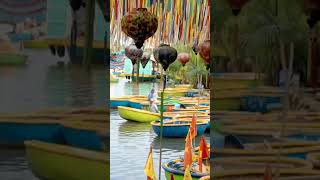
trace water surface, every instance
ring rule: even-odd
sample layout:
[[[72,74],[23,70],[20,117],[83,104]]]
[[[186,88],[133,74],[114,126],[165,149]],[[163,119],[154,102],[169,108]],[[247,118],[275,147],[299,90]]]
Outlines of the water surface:
[[[106,79],[106,67],[100,67],[94,68],[89,72],[80,67],[74,66],[68,66],[68,56],[61,58],[54,56],[47,50],[25,50],[24,53],[28,55],[28,65],[20,67],[0,67],[0,113],[8,113],[31,112],[37,111],[42,109],[60,107],[82,107],[93,106],[106,107],[106,99],[108,91]],[[37,179],[28,168],[26,158],[23,150],[7,150],[0,147],[0,180],[33,180]],[[57,66],[58,61],[64,62],[65,66]]]
[[[158,177],[160,150],[160,138],[154,133],[150,124],[146,123],[137,123],[124,120],[118,114],[118,110],[114,110],[111,112],[110,123],[110,161],[111,169],[110,167],[111,180],[121,180],[146,179],[144,172],[144,168],[151,145],[153,148],[153,159],[155,171]],[[158,87],[158,83],[140,83],[138,85],[129,81],[124,78],[121,78],[118,83],[112,83],[110,86],[110,96],[138,95],[136,94],[147,95],[152,87]],[[164,138],[162,145],[162,163],[174,159],[184,155],[185,138]],[[165,180],[164,172],[162,169],[161,179]],[[206,134],[207,143],[209,143],[209,134]],[[199,136],[196,140],[196,144],[199,144]]]

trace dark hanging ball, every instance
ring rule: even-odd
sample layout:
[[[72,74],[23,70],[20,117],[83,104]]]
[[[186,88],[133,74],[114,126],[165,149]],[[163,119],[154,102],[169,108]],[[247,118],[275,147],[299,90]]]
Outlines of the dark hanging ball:
[[[240,14],[241,9],[232,9],[232,12],[234,16],[238,16],[239,12]]]
[[[51,45],[49,45],[49,49],[50,49],[52,55],[56,55],[56,50],[55,46]]]
[[[57,53],[59,57],[63,57],[65,54],[65,47],[63,46],[58,46],[57,49]]]
[[[317,20],[314,18],[311,17],[307,19],[307,22],[310,29],[311,29],[317,24]]]
[[[140,40],[136,40],[138,41],[135,41],[135,44],[138,49],[141,49],[143,47],[144,41]]]
[[[83,1],[81,0],[69,0],[70,4],[70,5],[74,11],[76,11],[80,9],[83,4]]]
[[[172,64],[176,59],[177,57],[177,52],[175,48],[171,47],[170,46],[165,44],[161,44],[159,47],[159,56],[158,56],[160,64],[161,64],[164,70],[165,72],[171,63]]]

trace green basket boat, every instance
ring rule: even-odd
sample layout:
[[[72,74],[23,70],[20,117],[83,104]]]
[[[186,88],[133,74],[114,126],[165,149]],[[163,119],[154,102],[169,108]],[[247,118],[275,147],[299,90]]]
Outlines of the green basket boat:
[[[37,141],[25,141],[26,150],[26,154],[29,165],[35,175],[41,179],[60,180],[74,179],[75,180],[106,180],[109,176],[109,165],[108,154],[104,152],[99,152],[76,148],[68,146],[48,143]]]
[[[22,55],[13,53],[0,53],[0,66],[18,66],[25,65],[27,60],[27,56],[26,55]]]
[[[43,39],[41,40],[29,40],[23,41],[23,44],[25,48],[36,49],[47,49],[49,47],[48,42],[47,40]]]

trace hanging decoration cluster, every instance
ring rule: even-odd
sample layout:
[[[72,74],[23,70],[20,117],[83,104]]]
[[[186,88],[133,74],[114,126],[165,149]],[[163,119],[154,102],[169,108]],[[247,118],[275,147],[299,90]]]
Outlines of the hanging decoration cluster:
[[[210,40],[206,40],[199,45],[199,49],[198,49],[199,54],[203,60],[204,60],[207,65],[210,63]]]
[[[165,44],[161,44],[158,49],[158,58],[157,56],[158,61],[162,66],[165,72],[168,69],[169,65],[173,63],[177,58],[177,50],[175,48],[168,46],[170,45]]]
[[[125,34],[133,39],[137,48],[140,49],[143,45],[145,40],[149,38],[154,35],[154,34],[157,30],[158,26],[158,21],[156,16],[149,12],[148,12],[146,8],[138,8],[131,12],[126,14],[122,19],[121,22],[121,29]]]
[[[110,36],[110,43],[114,46],[110,47],[112,51],[116,51],[132,43],[131,37],[134,39],[135,43],[137,43],[136,36],[127,35],[126,30],[122,32],[122,18],[128,14],[137,13],[143,13],[139,12],[135,12],[137,8],[147,8],[147,11],[156,16],[158,21],[157,30],[155,34],[144,43],[145,48],[153,48],[159,46],[160,39],[164,43],[173,45],[179,43],[187,44],[191,46],[194,42],[198,43],[210,38],[210,0],[193,1],[187,0],[110,0]],[[126,28],[130,30],[130,26],[136,29],[148,28],[146,27],[137,27],[133,25],[125,24]],[[128,19],[131,17],[131,21],[134,21],[134,17],[129,16]],[[140,42],[139,41],[137,45],[138,47]],[[150,22],[150,27],[152,26]]]
[[[183,53],[179,53],[177,59],[181,62],[182,66],[185,66],[186,63],[189,62],[190,58],[191,60],[191,57],[189,53],[181,52]]]
[[[134,44],[133,44],[129,45],[129,46],[125,48],[125,55],[131,60],[133,65],[135,65],[138,59],[142,57],[143,53],[143,50],[142,49],[138,49]]]

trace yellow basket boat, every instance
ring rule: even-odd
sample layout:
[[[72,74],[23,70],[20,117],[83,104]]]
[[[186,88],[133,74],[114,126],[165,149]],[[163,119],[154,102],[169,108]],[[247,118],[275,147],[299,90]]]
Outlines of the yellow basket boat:
[[[108,154],[104,152],[99,152],[76,148],[63,145],[54,144],[37,141],[25,141],[26,150],[26,154],[29,165],[35,175],[42,179],[59,180],[65,180],[69,179],[80,180],[105,180],[109,178],[109,165]]]
[[[158,113],[154,113],[149,111],[138,109],[127,107],[122,106],[118,106],[118,109],[120,117],[127,120],[132,121],[140,122],[145,123],[150,123],[150,122],[158,120],[160,118],[160,114]]]

